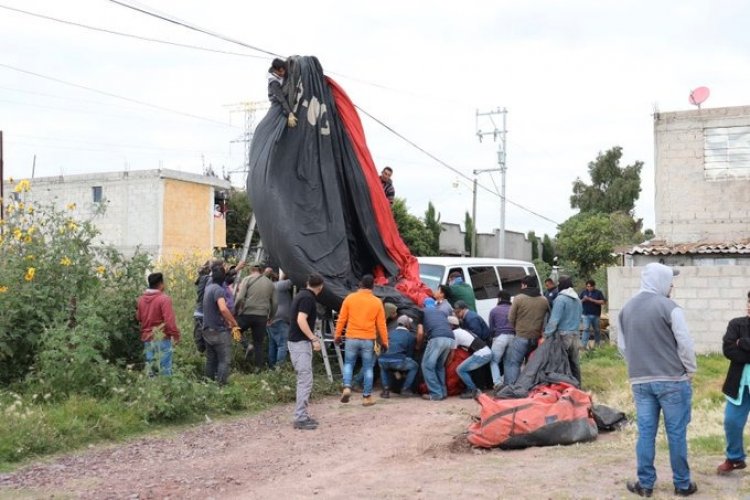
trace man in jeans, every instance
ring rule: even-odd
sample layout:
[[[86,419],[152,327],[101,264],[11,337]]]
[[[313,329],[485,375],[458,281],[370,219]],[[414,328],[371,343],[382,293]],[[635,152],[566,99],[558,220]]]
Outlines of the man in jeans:
[[[421,346],[425,337],[428,341],[421,362],[422,373],[429,392],[423,395],[423,399],[434,401],[440,401],[447,398],[446,371],[445,366],[452,349],[455,338],[447,318],[442,311],[438,310],[434,299],[428,297],[424,302],[423,321],[417,331],[417,345]]]
[[[695,354],[683,311],[678,305],[669,298],[673,285],[673,279],[679,272],[659,263],[650,263],[642,270],[640,291],[624,305],[619,315],[620,333],[618,337],[618,346],[626,361],[637,413],[638,438],[636,446],[637,470],[638,481],[626,483],[628,490],[641,496],[652,496],[657,471],[654,466],[656,436],[661,412],[663,413],[672,470],[675,496],[689,496],[697,491],[697,485],[691,481],[686,435],[691,416],[692,387],[691,380],[697,369]]]
[[[267,328],[269,341],[268,352],[268,362],[269,368],[274,368],[277,364],[281,364],[285,361],[287,352],[287,345],[290,327],[290,310],[292,299],[292,291],[293,285],[290,279],[285,279],[283,271],[279,271],[279,275],[273,274],[271,278],[273,283],[277,306],[276,313]]]
[[[596,284],[594,280],[587,280],[585,288],[578,297],[581,299],[583,310],[583,327],[582,344],[584,349],[588,351],[588,346],[590,330],[593,330],[594,334],[595,347],[599,347],[601,340],[600,325],[600,321],[602,305],[606,303],[606,299],[601,291],[595,288]]]
[[[397,318],[397,327],[389,331],[388,351],[382,354],[378,360],[383,388],[381,397],[390,398],[390,380],[393,375],[389,371],[407,372],[400,395],[406,397],[414,395],[413,388],[419,366],[413,358],[415,347],[415,338],[411,331],[412,321],[408,315],[402,315]]]
[[[517,381],[523,363],[536,348],[541,337],[549,311],[549,304],[546,298],[541,295],[536,276],[527,275],[521,279],[521,291],[515,298],[509,312],[509,320],[514,329],[516,334],[511,344],[507,371],[504,382],[510,386]]]
[[[291,361],[296,373],[297,382],[296,387],[296,401],[294,415],[294,428],[302,430],[315,430],[318,426],[318,422],[311,417],[308,412],[309,400],[313,385],[312,352],[321,350],[320,340],[316,337],[313,331],[317,315],[317,307],[316,298],[322,291],[324,284],[323,278],[318,274],[312,274],[308,277],[306,288],[298,292],[290,307],[291,324],[288,345]]]
[[[147,279],[149,287],[138,300],[136,318],[139,322],[141,327],[141,339],[144,343],[144,348],[149,376],[154,376],[157,372],[164,377],[172,374],[172,343],[177,344],[180,340],[180,332],[176,324],[175,315],[170,297],[164,293],[164,281],[162,273],[151,273]],[[154,339],[154,329],[161,329],[164,339]]]
[[[470,353],[470,356],[461,363],[456,369],[457,374],[466,387],[464,392],[460,395],[461,399],[471,399],[482,393],[477,387],[471,376],[471,372],[480,368],[488,364],[492,359],[492,353],[488,346],[476,335],[459,327],[459,322],[458,318],[454,316],[449,316],[448,321],[451,326],[455,338],[453,346],[453,349],[461,348]],[[449,356],[446,364],[450,364],[452,356]]]
[[[729,323],[723,341],[723,354],[731,361],[723,387],[726,400],[724,424],[726,443],[726,460],[717,467],[718,474],[723,475],[727,474],[734,470],[746,468],[746,455],[743,440],[743,432],[750,413],[750,291],[747,296],[746,311],[745,316],[732,319]]]
[[[510,350],[508,349],[515,337],[515,331],[508,318],[511,308],[511,297],[509,292],[502,290],[498,294],[498,304],[490,311],[489,318],[489,326],[492,337],[492,358],[490,366],[492,378],[493,387],[498,388],[503,382],[503,376],[501,376],[501,365],[502,364],[502,374],[505,375],[508,364],[504,361],[507,357],[506,350],[509,355]]]
[[[206,361],[205,374],[207,378],[215,380],[221,385],[226,384],[229,375],[231,358],[232,338],[229,328],[234,329],[239,326],[226,305],[226,293],[223,286],[226,274],[223,264],[212,266],[211,273],[211,281],[206,287],[203,299],[203,329],[202,333],[206,346]]]
[[[347,296],[343,301],[337,322],[334,340],[337,344],[341,344],[343,332],[346,328],[345,360],[343,371],[343,389],[341,399],[341,403],[348,403],[350,399],[354,366],[358,358],[361,358],[364,372],[363,406],[371,406],[375,404],[372,393],[374,374],[373,368],[375,359],[374,350],[374,343],[377,337],[385,351],[388,347],[388,335],[386,327],[384,305],[373,293],[374,281],[373,276],[368,274],[361,278],[359,290]]]

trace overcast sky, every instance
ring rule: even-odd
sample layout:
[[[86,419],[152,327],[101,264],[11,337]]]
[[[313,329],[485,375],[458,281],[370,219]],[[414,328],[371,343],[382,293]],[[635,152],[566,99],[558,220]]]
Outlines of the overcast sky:
[[[496,168],[497,142],[477,140],[475,112],[507,107],[507,198],[546,217],[538,217],[508,204],[506,228],[554,235],[558,224],[574,213],[569,204],[572,183],[578,175],[588,181],[587,165],[598,153],[615,145],[624,147],[624,164],[644,160],[641,196],[635,211],[648,228],[654,226],[653,135],[652,115],[655,106],[662,111],[688,109],[688,91],[703,84],[712,90],[706,107],[747,105],[750,71],[750,3],[741,1],[627,1],[348,2],[304,1],[267,2],[174,0],[130,1],[277,54],[317,55],[327,73],[341,83],[355,103],[448,164],[471,177],[473,169]],[[244,101],[266,101],[266,72],[272,57],[140,14],[106,0],[0,0],[0,4],[95,27],[254,56],[222,54],[141,41],[65,25],[0,8],[0,127],[5,137],[5,177],[29,177],[36,153],[36,176],[163,168],[199,173],[205,164],[232,172],[243,169],[243,145],[235,142],[242,135],[242,114],[231,114],[227,105]],[[392,165],[397,196],[405,197],[411,212],[421,217],[431,200],[447,222],[461,222],[472,203],[470,183],[363,116],[369,146],[378,167]],[[480,232],[499,227],[500,198],[480,189],[477,221]],[[199,119],[105,96],[7,68],[8,66],[204,118]],[[492,190],[501,183],[498,174],[483,173],[478,181]],[[245,174],[237,172],[232,181],[242,186]]]

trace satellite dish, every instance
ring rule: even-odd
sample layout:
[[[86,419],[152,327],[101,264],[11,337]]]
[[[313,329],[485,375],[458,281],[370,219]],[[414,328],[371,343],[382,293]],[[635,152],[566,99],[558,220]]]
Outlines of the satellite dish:
[[[701,86],[691,91],[689,97],[689,102],[696,106],[700,109],[703,102],[705,102],[710,95],[710,91],[707,87]]]

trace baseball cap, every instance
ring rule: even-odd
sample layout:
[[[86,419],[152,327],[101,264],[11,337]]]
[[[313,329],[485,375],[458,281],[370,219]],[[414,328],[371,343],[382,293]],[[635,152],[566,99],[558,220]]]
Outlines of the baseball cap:
[[[429,297],[425,299],[424,300],[423,304],[424,308],[434,308],[436,307],[436,303],[435,299]]]
[[[397,322],[398,326],[403,326],[408,328],[412,326],[412,321],[410,317],[406,315],[402,315],[398,317]]]

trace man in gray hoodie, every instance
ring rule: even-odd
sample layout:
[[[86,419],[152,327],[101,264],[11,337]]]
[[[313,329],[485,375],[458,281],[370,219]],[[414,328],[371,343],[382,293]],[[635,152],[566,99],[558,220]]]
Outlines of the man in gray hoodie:
[[[691,414],[692,387],[691,380],[697,369],[693,344],[682,309],[669,298],[673,285],[673,277],[680,272],[659,263],[649,263],[641,273],[641,290],[625,304],[619,315],[618,347],[626,361],[637,413],[638,439],[636,447],[638,481],[626,483],[628,490],[641,496],[651,497],[656,479],[656,471],[654,465],[656,436],[661,412],[663,414],[669,449],[675,495],[688,497],[697,491],[697,485],[691,479],[688,462],[686,433]]]
[[[571,373],[581,386],[582,379],[580,370],[579,349],[579,333],[578,329],[582,312],[582,306],[578,295],[573,288],[572,278],[561,275],[558,287],[559,292],[553,303],[552,311],[544,331],[544,337],[548,338],[556,333],[561,336],[566,350],[570,365]]]

